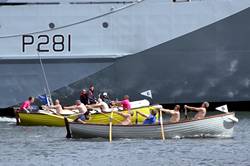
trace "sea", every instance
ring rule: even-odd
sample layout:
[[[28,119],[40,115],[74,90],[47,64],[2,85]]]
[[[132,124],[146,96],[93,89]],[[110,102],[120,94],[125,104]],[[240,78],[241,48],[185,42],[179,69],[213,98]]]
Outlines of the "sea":
[[[65,127],[24,127],[15,125],[15,119],[11,118],[0,117],[0,166],[7,166],[72,166],[137,166],[201,166],[250,166],[250,111],[248,112],[236,112],[236,115],[239,119],[239,123],[235,125],[234,138],[178,138],[168,139],[164,141],[160,140],[128,139],[123,139],[115,140],[110,144],[107,139],[65,139],[66,131]]]

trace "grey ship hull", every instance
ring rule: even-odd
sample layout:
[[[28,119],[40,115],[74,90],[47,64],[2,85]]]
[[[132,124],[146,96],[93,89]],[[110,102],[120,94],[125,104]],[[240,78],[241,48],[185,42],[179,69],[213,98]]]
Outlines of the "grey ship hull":
[[[119,58],[77,59],[72,59],[58,60],[48,59],[43,61],[49,84],[53,90],[52,97],[61,99],[66,104],[72,103],[74,99],[79,98],[79,91],[83,88],[87,88],[90,84],[94,84],[98,92],[107,91],[113,98],[119,98],[126,94],[130,95],[132,100],[145,98],[139,94],[146,90],[152,90],[153,96],[153,102],[165,104],[172,103],[201,102],[205,100],[217,102],[238,101],[246,101],[250,100],[250,78],[249,74],[250,68],[249,64],[250,60],[250,7],[231,16],[212,24],[154,47],[135,54]],[[0,92],[5,95],[0,95],[0,107],[7,107],[21,102],[30,95],[36,96],[44,92],[45,85],[40,65],[38,60],[10,60],[1,60],[0,70],[1,80]]]
[[[78,97],[80,89],[94,82],[96,89],[103,91],[108,91],[113,97],[121,97],[125,94],[129,94],[133,100],[144,98],[139,93],[151,88],[153,95],[153,101],[164,104],[173,103],[194,103],[201,102],[205,100],[215,102],[246,101],[250,101],[250,78],[249,74],[250,70],[250,22],[248,18],[250,18],[250,8],[241,12],[218,22],[173,40],[131,56],[129,56],[116,60],[114,64],[86,78],[80,80],[76,82],[58,90],[54,94],[58,98],[64,94],[72,93],[72,97]],[[75,90],[70,91],[66,89]]]

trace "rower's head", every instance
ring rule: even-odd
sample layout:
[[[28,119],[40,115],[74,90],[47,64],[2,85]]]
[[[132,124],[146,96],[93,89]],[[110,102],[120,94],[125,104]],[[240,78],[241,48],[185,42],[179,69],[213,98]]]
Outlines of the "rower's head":
[[[124,98],[124,100],[129,100],[129,96],[127,95],[125,95]]]
[[[81,103],[81,101],[80,100],[76,100],[75,103],[76,105],[80,105]]]
[[[106,92],[105,91],[102,95],[105,97],[108,97],[108,93]]]
[[[27,99],[31,102],[29,103],[34,103],[35,98],[31,96]]]
[[[155,109],[151,109],[150,112],[151,115],[156,116],[156,115],[158,111]]]
[[[134,112],[130,110],[128,112],[131,116],[131,118],[134,114]]]
[[[89,120],[90,119],[90,115],[91,115],[89,111],[87,111],[84,113],[86,120]]]
[[[93,93],[94,89],[94,85],[92,85],[94,84],[90,85],[89,90],[91,90]]]
[[[180,105],[176,105],[174,108],[175,111],[179,111],[180,109]]]
[[[87,90],[86,89],[82,89],[81,93],[83,94],[87,94]]]
[[[60,103],[59,99],[56,99],[54,103],[56,105],[60,104]]]
[[[202,103],[202,107],[204,108],[208,108],[209,107],[209,103],[205,101],[205,102]]]
[[[105,92],[101,94],[101,98],[106,99],[110,98],[108,96],[108,94],[109,93]]]
[[[100,98],[98,98],[97,102],[98,100],[98,103],[100,103],[104,101]]]

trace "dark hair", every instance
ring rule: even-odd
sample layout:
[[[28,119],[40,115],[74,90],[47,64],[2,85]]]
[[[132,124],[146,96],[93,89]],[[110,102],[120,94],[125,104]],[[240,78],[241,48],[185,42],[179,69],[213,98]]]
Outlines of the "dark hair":
[[[27,99],[30,101],[35,98],[31,96]]]
[[[87,121],[88,120],[90,119],[90,111],[89,110],[85,112],[84,115]]]
[[[129,99],[129,97],[130,96],[126,95],[125,94],[124,99]]]
[[[157,113],[157,110],[153,109],[151,109],[150,112],[154,117]]]

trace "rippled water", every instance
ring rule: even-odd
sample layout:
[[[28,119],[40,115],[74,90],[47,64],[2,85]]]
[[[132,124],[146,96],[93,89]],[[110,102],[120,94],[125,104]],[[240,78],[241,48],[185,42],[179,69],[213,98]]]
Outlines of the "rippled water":
[[[7,118],[0,118],[0,165],[26,165],[66,165],[101,166],[112,165],[116,166],[147,165],[155,165],[159,166],[164,165],[209,165],[213,166],[236,165],[245,166],[250,164],[250,112],[237,112],[240,121],[235,128],[235,136],[231,139],[214,138],[186,139],[170,139],[165,141],[157,140],[137,140],[123,139],[114,141],[110,144],[104,139],[74,140],[65,138],[66,132],[64,128],[48,127],[25,127],[15,126],[15,120]]]

